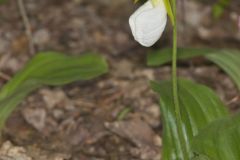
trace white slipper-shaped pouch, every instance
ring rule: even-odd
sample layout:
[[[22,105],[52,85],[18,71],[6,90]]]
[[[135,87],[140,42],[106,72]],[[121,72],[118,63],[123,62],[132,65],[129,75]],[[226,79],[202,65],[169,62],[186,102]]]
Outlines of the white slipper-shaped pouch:
[[[167,22],[167,13],[163,0],[159,0],[158,4],[155,7],[152,2],[149,0],[135,11],[130,17],[129,20],[130,27],[135,40],[145,47],[149,47],[156,43],[160,38],[166,26]]]

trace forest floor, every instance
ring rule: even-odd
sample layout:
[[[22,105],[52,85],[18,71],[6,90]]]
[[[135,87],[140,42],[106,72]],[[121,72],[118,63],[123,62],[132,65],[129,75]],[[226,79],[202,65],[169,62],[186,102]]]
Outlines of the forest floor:
[[[133,40],[128,24],[128,18],[136,7],[130,0],[25,0],[24,3],[28,13],[33,34],[33,42],[37,51],[57,51],[72,55],[78,55],[88,51],[100,53],[106,57],[110,65],[110,70],[108,74],[94,80],[86,82],[79,82],[62,87],[48,87],[42,88],[27,97],[9,119],[3,131],[0,152],[0,160],[160,160],[161,154],[162,140],[161,136],[162,130],[161,115],[159,111],[157,95],[149,88],[149,80],[158,80],[169,79],[171,71],[170,65],[154,68],[146,67],[146,53],[150,50],[142,47]],[[237,26],[240,4],[235,0],[219,20],[214,20],[211,15],[211,4],[204,2],[185,0],[185,5],[179,7],[179,46],[188,47],[240,48],[240,32]],[[0,82],[0,87],[4,85],[17,71],[21,69],[32,56],[29,51],[29,45],[23,22],[20,16],[16,0],[9,0],[8,2],[0,6],[0,69],[1,73]],[[207,85],[216,91],[223,101],[230,107],[233,112],[240,109],[240,95],[233,83],[217,66],[202,59],[183,61],[179,64],[179,75]],[[171,24],[167,29],[159,43],[154,48],[171,47]],[[130,111],[123,117],[119,117],[119,114],[126,110]]]

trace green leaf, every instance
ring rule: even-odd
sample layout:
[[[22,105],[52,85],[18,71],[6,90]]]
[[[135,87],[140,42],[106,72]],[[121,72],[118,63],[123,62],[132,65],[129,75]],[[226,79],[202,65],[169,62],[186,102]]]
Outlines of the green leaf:
[[[230,76],[237,86],[240,91],[240,52],[235,50],[229,51],[227,50],[223,50],[221,54],[210,54],[205,57],[210,60],[219,66]]]
[[[178,50],[178,59],[181,60],[200,56],[204,56],[206,58],[210,60],[222,68],[232,79],[237,86],[240,91],[240,76],[239,72],[240,68],[240,51],[236,50],[225,49],[221,50],[217,49],[187,49],[181,48],[179,49]],[[152,52],[148,54],[148,57],[147,62],[149,66],[155,66],[162,65],[171,61],[171,49],[163,49],[163,50]]]
[[[180,104],[182,119],[182,123],[184,127],[182,131],[185,136],[185,140],[187,145],[187,150],[189,158],[193,157],[190,144],[192,138],[198,134],[200,129],[202,129],[215,120],[221,118],[228,116],[226,108],[219,98],[216,96],[214,92],[205,86],[201,85],[185,80],[179,79],[179,96]],[[153,90],[160,94],[160,107],[163,117],[163,160],[177,160],[182,159],[182,149],[180,148],[180,144],[179,137],[177,131],[176,121],[172,93],[172,89],[171,81],[165,81],[160,83],[152,82],[151,85]]]
[[[93,78],[97,77],[107,72],[108,68],[107,64],[104,58],[96,54],[87,54],[80,56],[71,57],[60,53],[52,52],[38,53],[30,62],[28,62],[24,69],[23,69],[17,74],[1,89],[0,94],[0,128],[2,128],[5,121],[16,107],[29,93],[38,88],[44,85],[57,86],[67,84],[75,81],[84,80],[89,80]]]
[[[192,145],[193,151],[198,154],[207,156],[211,160],[239,160],[240,158],[240,114],[239,114],[232,117],[225,118],[220,120],[218,120],[210,124],[209,126],[202,130],[200,132],[197,136],[193,138]]]
[[[164,48],[166,49],[152,51],[147,54],[147,62],[148,66],[158,66],[171,62],[172,50],[171,48]],[[214,49],[208,48],[210,49],[202,48],[197,49],[191,48],[178,48],[178,59],[181,60],[182,60],[195,57],[203,56],[214,53],[216,53],[220,50]]]

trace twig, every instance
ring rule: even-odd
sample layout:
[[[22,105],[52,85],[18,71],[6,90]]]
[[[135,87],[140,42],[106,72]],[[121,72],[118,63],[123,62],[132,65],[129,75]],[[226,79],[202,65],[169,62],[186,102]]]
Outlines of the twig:
[[[240,96],[236,96],[234,97],[228,102],[226,103],[229,105],[235,103],[239,100],[240,100]]]
[[[35,53],[35,49],[34,44],[32,38],[32,36],[31,25],[28,17],[26,11],[23,1],[24,0],[16,0],[18,1],[18,5],[21,16],[25,27],[25,31],[28,38],[29,44],[29,48],[30,54],[34,55],[33,54]]]

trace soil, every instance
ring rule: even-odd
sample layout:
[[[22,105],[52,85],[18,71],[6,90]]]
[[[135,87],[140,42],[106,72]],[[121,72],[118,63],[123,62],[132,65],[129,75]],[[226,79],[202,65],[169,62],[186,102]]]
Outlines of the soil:
[[[158,96],[149,88],[149,80],[160,80],[169,79],[171,71],[170,65],[155,68],[151,68],[146,65],[146,54],[150,49],[142,47],[133,40],[128,24],[128,18],[137,6],[133,4],[131,0],[121,0],[115,1],[107,0],[24,0],[25,5],[33,34],[33,42],[37,52],[48,51],[56,51],[71,55],[78,55],[88,52],[96,52],[106,57],[110,65],[109,73],[94,80],[86,82],[78,82],[61,87],[43,87],[26,98],[8,120],[2,135],[2,144],[0,150],[0,160],[160,160],[161,154],[162,140],[161,136],[162,130],[161,114],[158,107]],[[240,48],[240,30],[237,25],[240,12],[240,3],[235,0],[220,19],[213,19],[211,11],[211,3],[186,0],[184,4],[179,4],[179,46],[188,47]],[[2,86],[33,56],[29,51],[28,39],[25,33],[25,29],[16,1],[10,0],[0,6],[0,86]],[[201,59],[181,61],[179,65],[179,75],[207,85],[216,91],[221,98],[230,108],[234,112],[240,109],[240,95],[236,87],[225,73],[213,64]],[[171,45],[171,25],[169,24],[160,42],[152,48],[162,48]]]

